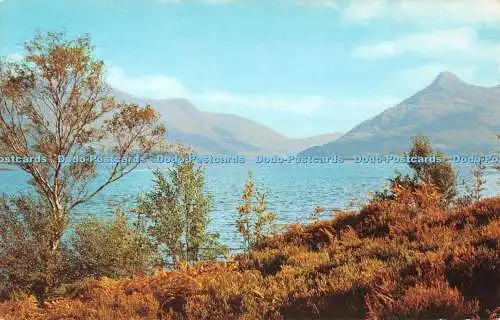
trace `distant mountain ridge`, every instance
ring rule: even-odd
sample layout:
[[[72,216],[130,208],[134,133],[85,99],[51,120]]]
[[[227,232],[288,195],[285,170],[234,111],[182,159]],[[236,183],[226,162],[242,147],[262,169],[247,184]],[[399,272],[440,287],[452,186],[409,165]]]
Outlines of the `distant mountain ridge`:
[[[420,134],[428,136],[435,147],[448,152],[488,152],[500,149],[495,135],[500,133],[500,86],[490,87],[477,86],[466,83],[450,72],[441,72],[430,85],[415,94],[397,105],[384,111],[378,115],[359,124],[340,138],[322,145],[308,148],[299,155],[329,155],[336,154],[351,155],[363,153],[390,153],[408,150],[410,137]]]
[[[113,88],[113,94],[118,101],[133,102],[140,104],[151,104],[160,114],[161,120],[166,124],[168,140],[191,146],[196,152],[212,154],[266,155],[294,154],[309,147],[322,144],[335,139],[341,135],[341,133],[326,134],[302,139],[291,139],[261,124],[246,118],[229,114],[214,113],[201,111],[186,99],[165,99],[159,100],[138,98]]]

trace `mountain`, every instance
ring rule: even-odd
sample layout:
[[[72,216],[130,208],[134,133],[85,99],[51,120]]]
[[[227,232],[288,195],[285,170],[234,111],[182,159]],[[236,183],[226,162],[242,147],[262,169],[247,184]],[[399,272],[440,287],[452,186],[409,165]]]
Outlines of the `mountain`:
[[[150,103],[160,114],[161,120],[166,124],[168,140],[192,146],[199,153],[222,154],[255,155],[259,154],[274,155],[296,153],[309,147],[326,143],[335,139],[342,134],[335,133],[300,139],[291,139],[263,125],[249,119],[234,115],[217,113],[205,112],[198,109],[189,101],[185,99],[170,99],[158,100],[137,98],[113,88],[113,94],[119,102],[134,102],[142,105]]]
[[[384,111],[373,118],[363,122],[338,139],[319,146],[308,148],[299,155],[330,155],[334,154],[351,155],[363,153],[383,153],[400,152],[408,150],[411,137],[420,134],[427,136],[435,147],[446,152],[490,152],[499,148],[496,134],[500,133],[500,86],[492,87],[484,87],[467,84],[452,73],[442,71],[430,85],[397,105]]]

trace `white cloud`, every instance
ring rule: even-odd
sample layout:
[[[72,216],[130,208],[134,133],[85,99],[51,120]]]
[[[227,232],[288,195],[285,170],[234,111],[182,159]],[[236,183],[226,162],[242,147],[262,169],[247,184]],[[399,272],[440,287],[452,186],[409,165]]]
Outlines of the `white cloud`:
[[[362,23],[378,19],[388,19],[400,22],[422,25],[453,24],[488,24],[493,26],[500,22],[500,2],[497,0],[460,0],[446,1],[424,0],[352,0],[337,3],[342,4],[338,8],[343,19],[348,22],[355,23]]]
[[[396,83],[398,87],[410,90],[417,90],[427,85],[442,71],[450,71],[466,82],[486,86],[490,86],[498,84],[498,74],[500,66],[500,44],[480,38],[475,27],[463,27],[461,28],[441,29],[410,34],[390,40],[386,40],[369,44],[363,44],[354,49],[353,54],[356,58],[367,59],[376,59],[391,58],[401,56],[405,58],[414,57],[425,59],[421,65],[404,69],[388,78],[389,82]]]
[[[384,41],[378,43],[363,45],[358,46],[354,51],[354,56],[361,58],[368,59],[389,57],[398,54],[399,49],[394,41]]]
[[[107,80],[110,85],[135,96],[147,98],[158,99],[176,97],[185,97],[189,95],[188,91],[178,79],[161,74],[154,74],[136,77],[127,75],[125,73],[120,67],[113,67],[109,69]]]
[[[339,12],[343,20],[349,23],[365,23],[373,20],[382,19],[389,19],[407,24],[409,23],[424,26],[447,25],[462,25],[466,24],[499,26],[500,18],[500,0],[494,0],[383,0],[346,0],[342,1],[336,0],[280,0],[286,4],[327,8]],[[253,1],[251,0],[198,0],[196,1],[212,4],[222,4],[227,3]],[[175,3],[186,2],[190,0],[156,0],[165,3]]]
[[[387,5],[386,1],[380,0],[374,0],[370,1],[350,1],[348,5],[342,8],[341,7],[342,14],[342,18],[347,21],[362,22],[367,21],[384,14],[384,10],[387,10]]]
[[[323,7],[333,9],[340,9],[340,7],[336,0],[293,0],[296,5],[306,6],[319,7]]]
[[[310,114],[322,108],[325,104],[325,98],[314,96],[288,96],[266,95],[247,95],[237,94],[219,91],[214,91],[197,96],[193,99],[203,104],[222,105],[259,109],[270,109],[282,111],[287,111],[302,114]]]
[[[377,42],[359,44],[352,52],[353,56],[362,59],[385,59],[397,57],[425,59],[420,66],[408,68],[389,78],[403,88],[418,89],[428,84],[440,72],[446,70],[454,73],[467,82],[479,85],[490,86],[498,83],[498,72],[500,72],[500,43],[491,40],[480,36],[477,26],[466,25],[461,27],[428,29],[420,32],[410,33],[391,39],[383,39]]]
[[[380,58],[396,56],[408,52],[416,53],[423,56],[433,57],[458,53],[462,55],[475,53],[479,41],[475,29],[465,27],[458,28],[435,30],[410,34],[397,38],[370,44],[361,45],[354,49],[354,55],[360,58]]]
[[[219,90],[211,90],[203,92],[196,92],[187,88],[176,78],[161,74],[157,74],[141,76],[129,76],[120,68],[113,66],[108,74],[108,83],[116,88],[141,98],[163,99],[180,97],[189,99],[196,105],[204,110],[213,111],[237,112],[243,109],[250,109],[263,111],[268,110],[278,111],[302,115],[323,114],[331,114],[337,112],[342,114],[346,113],[353,114],[357,121],[377,114],[381,111],[398,103],[398,98],[391,96],[369,96],[360,98],[354,97],[331,97],[327,98],[315,95],[253,94],[236,93]],[[361,116],[359,120],[356,115]]]
[[[201,2],[212,5],[226,4],[232,2],[236,1],[234,0],[198,0]],[[178,4],[182,2],[188,2],[185,0],[157,0],[158,2],[172,4]]]
[[[5,57],[6,61],[11,62],[20,62],[24,59],[24,55],[20,53],[16,52],[17,53],[13,53],[9,54]],[[2,0],[0,0],[1,3]]]
[[[411,54],[411,55],[430,59],[433,61],[448,61],[456,64],[459,63],[471,64],[486,63],[491,67],[500,63],[500,44],[498,43],[482,39],[478,35],[477,30],[471,27],[462,27],[460,28],[441,29],[410,34],[393,39],[373,43],[358,45],[353,51],[353,55],[358,58],[367,59],[373,59],[388,58]]]
[[[226,4],[232,2],[234,2],[234,0],[203,0],[203,2],[210,4],[218,5],[219,4]]]
[[[201,107],[231,108],[236,109],[240,108],[267,109],[303,114],[310,114],[323,107],[326,103],[323,98],[316,96],[261,95],[233,93],[221,91],[195,92],[185,87],[181,81],[176,78],[161,74],[155,74],[139,76],[133,76],[127,75],[120,67],[112,67],[108,73],[107,80],[110,85],[125,92],[141,98],[161,99],[174,98],[188,98]]]

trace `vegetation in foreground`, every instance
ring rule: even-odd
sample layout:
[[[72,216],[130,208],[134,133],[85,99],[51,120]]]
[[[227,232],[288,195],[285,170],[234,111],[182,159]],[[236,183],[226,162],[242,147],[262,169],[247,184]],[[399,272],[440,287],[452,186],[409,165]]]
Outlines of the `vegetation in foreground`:
[[[500,296],[500,197],[486,199],[467,205],[446,209],[440,205],[441,196],[433,185],[422,185],[413,190],[394,186],[394,199],[375,199],[358,212],[337,214],[332,220],[320,221],[308,226],[293,225],[283,234],[272,236],[256,244],[251,253],[241,254],[228,263],[205,262],[175,271],[158,271],[152,276],[136,276],[129,279],[114,280],[109,278],[87,279],[66,287],[60,298],[46,302],[44,308],[37,307],[35,298],[23,294],[10,301],[0,304],[0,313],[7,319],[271,319],[298,318],[378,318],[383,319],[406,318],[445,318],[498,317]]]
[[[93,57],[93,48],[89,36],[67,39],[64,33],[36,33],[34,39],[25,43],[23,60],[14,62],[0,59],[0,154],[8,155],[17,160],[10,164],[22,170],[29,178],[27,186],[31,192],[0,202],[0,261],[0,300],[10,291],[10,286],[31,287],[41,304],[60,283],[61,262],[67,258],[62,239],[77,208],[90,201],[105,188],[130,173],[139,165],[139,161],[128,161],[134,158],[150,159],[156,151],[168,149],[164,140],[166,129],[160,122],[158,113],[150,106],[141,106],[116,102],[109,92],[109,88],[104,79],[104,62]],[[98,156],[99,149],[118,161],[112,161],[106,171],[100,170],[102,180],[98,179],[98,161],[89,160]]]

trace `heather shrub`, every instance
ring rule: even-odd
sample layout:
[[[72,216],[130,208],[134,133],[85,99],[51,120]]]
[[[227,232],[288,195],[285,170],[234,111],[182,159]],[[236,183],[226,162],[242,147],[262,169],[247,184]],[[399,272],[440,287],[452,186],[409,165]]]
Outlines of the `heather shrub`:
[[[67,295],[72,299],[59,299],[52,301],[46,305],[45,312],[49,319],[153,319],[157,319],[159,304],[157,300],[150,292],[143,292],[131,290],[125,290],[124,283],[109,279],[104,278],[98,281],[93,279],[84,280],[73,285],[67,290]]]
[[[230,272],[223,272],[202,279],[204,288],[203,293],[188,302],[188,309],[187,313],[190,318],[203,319],[269,319],[278,318],[274,306],[275,299],[272,292],[268,287],[265,280],[260,273],[256,271],[249,270],[238,273]]]
[[[449,318],[461,318],[470,317],[478,312],[478,305],[476,301],[466,302],[458,290],[454,288],[450,288],[446,282],[438,281],[428,286],[424,285],[417,285],[408,289],[405,293],[402,300],[395,304],[394,309],[394,316],[400,315],[405,317],[409,317],[419,319],[432,317],[438,314],[442,317]]]
[[[275,274],[279,271],[286,260],[288,255],[279,249],[266,248],[262,250],[252,252],[247,255],[243,255],[236,257],[236,261],[238,261],[241,268],[244,269],[257,269],[265,275],[271,275]]]
[[[0,315],[0,319],[11,320],[17,320],[21,319],[30,320],[37,320],[43,318],[43,312],[39,309],[37,305],[37,300],[35,296],[19,293],[13,295],[10,300],[2,303],[0,303]]]
[[[367,299],[367,306],[370,318],[377,319],[398,319],[402,318],[407,319],[425,319],[436,318],[436,314],[441,318],[449,318],[453,319],[460,318],[469,318],[477,314],[479,309],[477,301],[466,301],[456,288],[451,288],[446,281],[436,280],[429,284],[418,284],[409,288],[404,292],[402,297],[398,299],[385,294],[381,291]]]
[[[394,186],[392,189],[392,195],[391,199],[381,200],[377,198],[370,202],[361,210],[358,223],[356,229],[361,236],[384,237],[406,237],[411,240],[415,240],[419,234],[424,233],[430,222],[437,218],[446,216],[445,212],[440,205],[441,195],[433,184],[421,184],[410,189],[400,186]]]
[[[94,218],[81,222],[76,226],[69,242],[69,254],[72,262],[67,266],[68,272],[75,279],[81,279],[85,277],[111,277],[115,278],[126,277],[150,272],[154,265],[158,264],[158,257],[156,249],[146,234],[139,228],[131,224],[125,214],[117,210],[112,220]]]
[[[397,189],[394,199],[371,201],[360,213],[340,214],[331,220],[319,221],[307,226],[293,225],[284,233],[263,239],[250,253],[242,253],[229,262],[206,262],[189,265],[176,271],[158,270],[154,276],[140,276],[119,280],[103,279],[85,280],[67,288],[62,297],[47,303],[45,308],[27,311],[30,315],[41,314],[44,319],[72,318],[77,319],[155,319],[285,319],[292,318],[323,319],[340,318],[351,319],[370,318],[374,319],[471,318],[493,318],[498,314],[499,286],[500,198],[484,199],[465,207],[442,207],[432,188],[424,185],[417,190]],[[9,302],[0,304],[3,313],[16,314]]]
[[[465,207],[459,208],[456,212],[457,216],[448,218],[448,223],[455,223],[458,227],[473,226],[477,226],[486,225],[497,219],[500,214],[500,197],[485,199],[484,200]]]
[[[493,309],[498,306],[498,301],[500,301],[500,277],[498,273],[500,266],[500,253],[499,239],[497,236],[496,241],[496,248],[489,248],[483,245],[475,246],[473,245],[463,246],[450,252],[446,259],[446,277],[450,283],[460,289],[464,296],[468,298],[477,298],[482,309]]]
[[[295,224],[291,225],[282,233],[266,239],[256,244],[254,248],[261,250],[268,248],[273,248],[278,249],[282,248],[284,243],[285,243],[291,246],[302,247],[306,247],[310,250],[319,250],[324,247],[328,247],[334,237],[347,227],[356,225],[359,219],[359,215],[355,213],[345,213],[341,212],[336,214],[334,219],[328,220],[320,220],[306,226]]]

